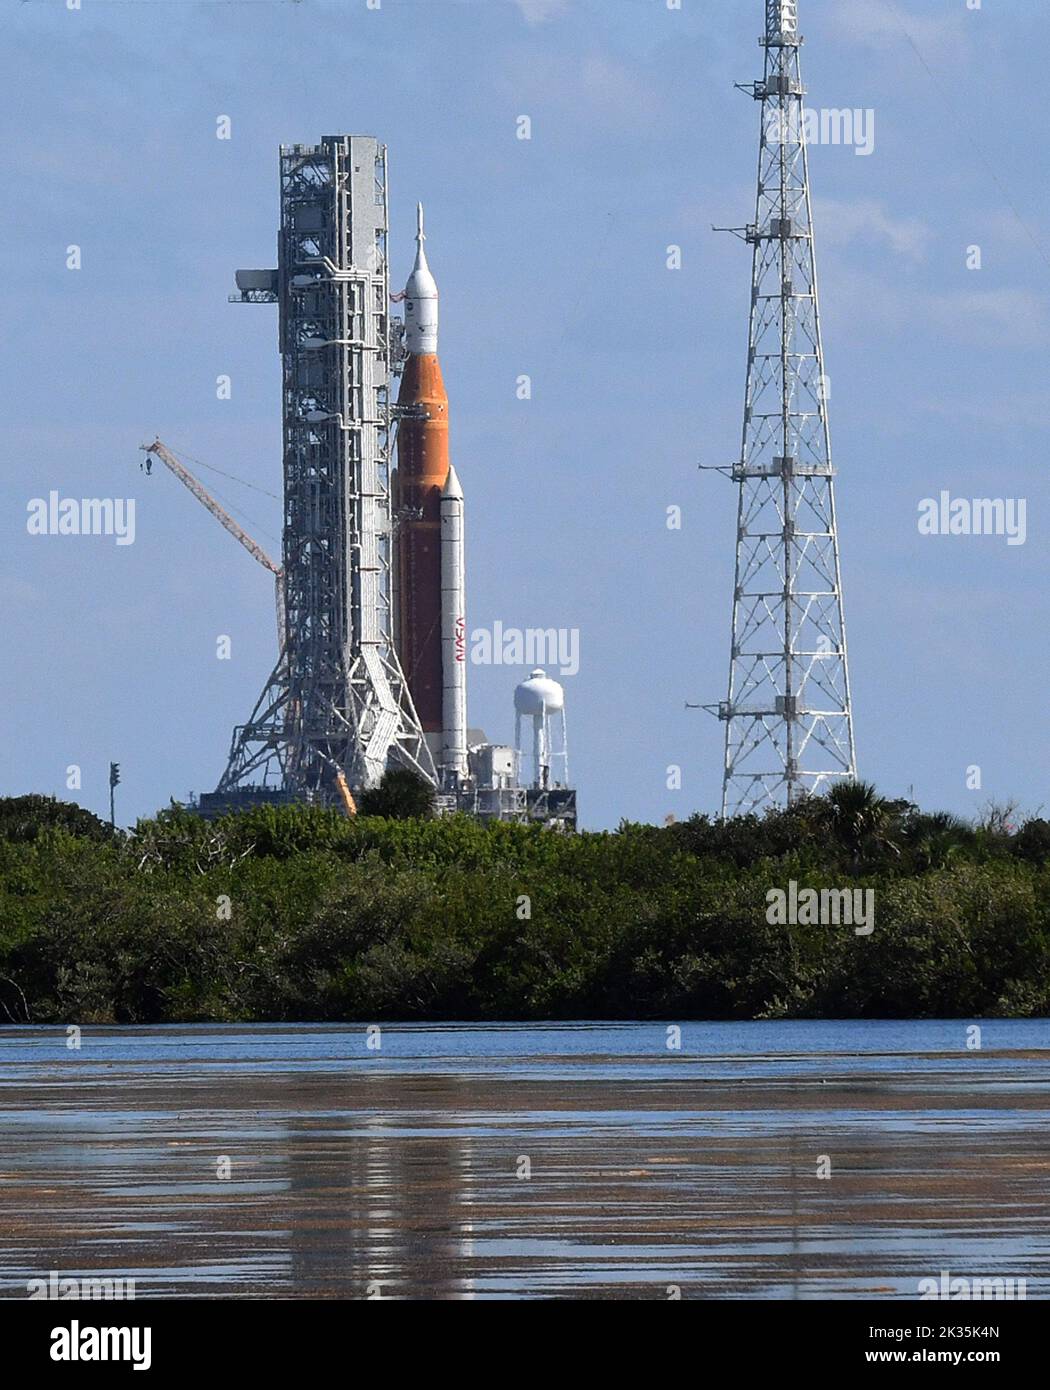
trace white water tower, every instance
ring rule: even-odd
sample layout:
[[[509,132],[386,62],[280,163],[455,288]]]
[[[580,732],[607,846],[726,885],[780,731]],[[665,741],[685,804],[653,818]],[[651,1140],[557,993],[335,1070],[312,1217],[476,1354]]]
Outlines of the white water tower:
[[[567,738],[566,733],[564,691],[559,683],[546,675],[544,669],[536,668],[515,688],[515,744],[518,754],[519,775],[523,784],[541,789],[568,786]],[[522,720],[532,722],[531,750],[524,748],[522,741]],[[526,781],[526,772],[532,780]]]

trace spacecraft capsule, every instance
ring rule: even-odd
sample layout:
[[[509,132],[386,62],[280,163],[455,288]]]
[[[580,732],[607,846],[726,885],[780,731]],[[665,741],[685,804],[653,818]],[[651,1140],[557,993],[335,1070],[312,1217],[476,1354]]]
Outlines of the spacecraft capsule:
[[[438,329],[438,292],[436,283],[428,265],[424,249],[423,210],[421,202],[417,207],[417,245],[416,258],[404,292],[405,313],[405,346],[410,355],[436,354]]]

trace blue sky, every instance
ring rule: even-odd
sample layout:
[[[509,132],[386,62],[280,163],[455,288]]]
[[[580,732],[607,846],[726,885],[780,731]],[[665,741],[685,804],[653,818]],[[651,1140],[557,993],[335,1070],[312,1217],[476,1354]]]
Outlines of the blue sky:
[[[389,144],[394,284],[409,271],[416,199],[427,204],[430,260],[442,291],[442,363],[451,401],[453,456],[467,495],[469,624],[579,628],[581,671],[566,681],[570,751],[585,826],[718,809],[722,726],[684,703],[725,696],[734,538],[734,487],[697,463],[729,463],[739,448],[750,253],[710,225],[741,225],[753,211],[758,105],[731,85],[760,76],[762,0],[540,0],[261,0],[81,0],[28,0],[5,6],[4,203],[0,213],[4,298],[0,583],[5,635],[0,691],[5,718],[0,794],[52,791],[104,812],[108,760],[122,763],[121,822],[216,784],[234,723],[245,720],[273,661],[272,589],[266,576],[168,473],[140,474],[138,445],[158,434],[178,450],[256,483],[260,493],[202,473],[271,553],[279,552],[280,416],[275,310],[227,304],[234,268],[275,262],[277,145],[345,132],[374,133]],[[875,110],[875,151],[815,147],[811,161],[859,771],[885,791],[971,815],[994,796],[1034,811],[1046,798],[1047,641],[1046,444],[1050,247],[1045,121],[1046,3],[1029,0],[800,0],[809,106]],[[27,535],[26,502],[54,489],[65,495],[136,498],[136,541]],[[954,495],[1027,499],[1028,538],[919,535],[917,503],[945,488]],[[470,719],[497,741],[511,738],[516,669],[473,668]],[[68,765],[82,767],[83,790],[66,793]],[[232,637],[232,660],[215,659],[218,635]],[[667,506],[682,507],[682,530],[666,530]],[[682,269],[666,269],[668,245],[682,246]],[[668,765],[682,766],[683,788],[667,790]],[[532,400],[515,396],[520,373],[532,376]],[[214,138],[219,115],[231,117],[232,140]],[[216,399],[218,375],[232,377],[232,399]],[[82,247],[82,269],[65,268],[70,244]],[[521,114],[531,117],[532,140],[515,138]],[[966,789],[968,766],[981,767],[981,790]],[[982,269],[966,268],[970,245],[981,246]]]

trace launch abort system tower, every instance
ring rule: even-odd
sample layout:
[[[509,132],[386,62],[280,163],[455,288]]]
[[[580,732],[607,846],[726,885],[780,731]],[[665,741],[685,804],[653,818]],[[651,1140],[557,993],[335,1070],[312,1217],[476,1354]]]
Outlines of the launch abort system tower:
[[[744,88],[760,102],[761,129],[755,222],[737,231],[753,248],[748,364],[741,456],[727,472],[739,486],[736,560],[728,699],[710,709],[726,722],[722,815],[727,816],[792,802],[838,778],[856,776],[824,366],[818,304],[799,52],[797,0],[765,0],[764,75]]]
[[[377,783],[390,762],[413,769],[433,785],[436,772],[391,637],[389,452],[394,416],[390,388],[395,352],[389,311],[386,148],[371,136],[329,136],[318,145],[280,147],[281,217],[276,270],[237,271],[237,302],[278,304],[283,381],[283,567],[286,622],[283,651],[247,724],[235,729],[227,769],[209,803],[249,801],[261,785],[300,800],[335,801]]]

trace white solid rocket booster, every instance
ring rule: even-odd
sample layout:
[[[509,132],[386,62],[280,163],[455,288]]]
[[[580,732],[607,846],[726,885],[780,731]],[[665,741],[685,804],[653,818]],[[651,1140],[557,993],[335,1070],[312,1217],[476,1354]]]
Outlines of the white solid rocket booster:
[[[455,469],[451,464],[440,500],[442,650],[442,706],[443,740],[441,763],[446,777],[462,779],[467,776],[467,726],[466,695],[467,643],[465,617],[464,497]]]

